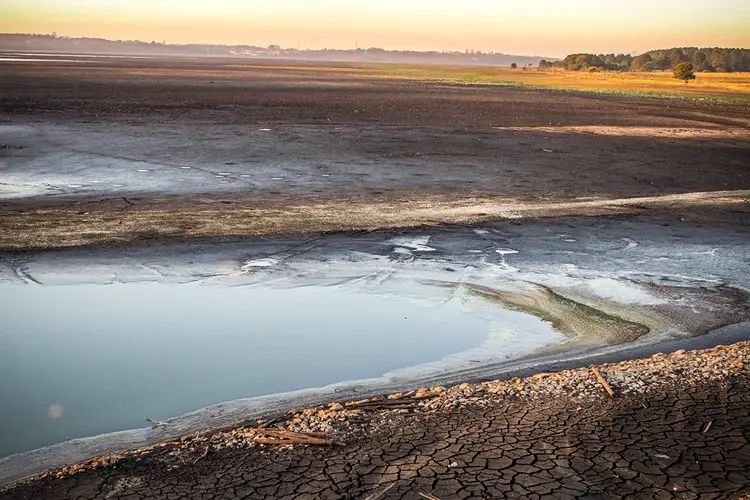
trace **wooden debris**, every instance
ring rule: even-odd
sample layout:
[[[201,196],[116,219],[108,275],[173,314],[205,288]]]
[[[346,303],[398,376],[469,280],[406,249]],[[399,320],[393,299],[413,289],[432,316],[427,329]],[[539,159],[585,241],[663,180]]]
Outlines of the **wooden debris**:
[[[407,396],[400,398],[391,399],[383,398],[379,398],[372,400],[359,401],[359,402],[346,403],[346,409],[369,411],[407,409],[412,409],[422,401],[434,398],[438,396],[438,394],[431,394],[426,396],[414,397]]]
[[[703,430],[703,432],[704,434],[708,432],[708,431],[711,427],[712,423],[712,421],[709,421],[705,426]]]
[[[359,406],[371,404],[400,404],[416,402],[437,397],[440,394],[429,394],[422,396],[413,396],[414,391],[406,394],[398,398],[391,398],[381,397],[359,401],[346,403],[346,407]]]
[[[204,448],[204,451],[202,455],[197,458],[194,462],[194,464],[196,463],[207,456],[209,452],[210,448],[207,444]]]
[[[613,391],[607,382],[602,376],[599,371],[595,366],[592,366],[591,369],[593,373],[599,382],[607,392],[610,398],[614,398],[614,393]]]
[[[393,483],[387,487],[379,492],[374,493],[371,495],[365,498],[364,500],[376,500],[380,498],[397,484]]]
[[[368,405],[360,408],[356,408],[356,410],[365,411],[372,411],[391,410],[412,409],[417,405],[407,405],[403,404],[401,405]]]
[[[418,492],[418,495],[426,499],[431,500],[440,500],[439,498],[433,495],[426,493],[422,492]]]
[[[288,421],[293,418],[293,414],[290,412],[272,419],[265,421],[257,427],[262,429],[270,427],[276,424]]]
[[[306,433],[291,431],[284,429],[275,429],[253,428],[251,430],[260,436],[254,438],[254,442],[261,444],[278,445],[286,445],[301,444],[331,446],[345,446],[345,443],[334,441],[330,439],[327,433],[319,432],[310,432]]]
[[[297,437],[301,436],[316,437],[328,437],[328,434],[324,432],[301,432],[293,431],[286,429],[275,428],[271,429],[263,428],[251,428],[252,431],[258,434],[276,437],[294,436]]]

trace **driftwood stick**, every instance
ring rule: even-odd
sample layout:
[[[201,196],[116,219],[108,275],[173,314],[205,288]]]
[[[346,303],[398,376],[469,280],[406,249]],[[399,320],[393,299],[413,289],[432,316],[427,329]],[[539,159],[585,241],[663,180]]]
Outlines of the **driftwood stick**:
[[[432,394],[427,396],[413,397],[393,399],[381,399],[359,402],[346,403],[346,407],[350,409],[359,409],[371,406],[376,406],[380,407],[385,406],[394,406],[415,405],[424,400],[431,399],[437,397],[437,394]]]
[[[323,439],[306,439],[284,438],[256,437],[253,441],[260,444],[277,445],[291,445],[298,444],[311,445],[330,446],[336,444],[332,441]]]
[[[207,456],[209,452],[210,448],[207,444],[204,448],[204,452],[194,461],[194,465],[196,463]]]
[[[258,434],[266,436],[283,438],[284,437],[305,437],[306,434],[292,431],[285,429],[275,428],[267,429],[255,428],[251,428],[251,432],[252,431]]]
[[[250,429],[259,434],[272,437],[301,439],[310,438],[328,438],[328,433],[313,432],[307,433],[291,431],[286,429]]]
[[[285,445],[302,444],[298,442],[290,440],[283,439],[267,438],[261,437],[257,437],[253,439],[254,444],[255,443],[269,445]]]
[[[607,382],[602,376],[599,371],[595,366],[592,366],[591,369],[593,373],[600,383],[604,388],[608,394],[611,399],[615,396],[613,391]]]
[[[328,434],[316,432],[314,433],[303,433],[291,431],[283,429],[265,429],[255,428],[251,430],[263,436],[269,437],[258,437],[254,438],[254,442],[262,444],[282,445],[291,444],[302,444],[332,446],[345,446],[345,443],[334,441],[328,437]]]
[[[379,492],[374,493],[371,495],[365,498],[364,500],[376,500],[380,498],[397,484],[393,483],[387,487]]]
[[[303,434],[311,436],[316,437],[328,438],[329,436],[330,435],[326,432],[308,432],[304,433],[300,433]]]
[[[373,411],[386,410],[409,409],[414,409],[416,405],[408,405],[402,404],[400,405],[370,405],[362,407],[352,408],[361,411]]]
[[[269,427],[278,423],[285,422],[291,419],[292,415],[288,413],[272,419],[267,421],[265,421],[261,424],[260,424],[258,428],[265,428]]]
[[[346,443],[327,439],[311,439],[276,438],[266,437],[257,437],[252,441],[259,444],[276,445],[306,445],[329,446],[333,446],[342,447],[346,446]]]
[[[257,434],[280,437],[284,437],[288,436],[293,437],[306,437],[310,436],[315,437],[321,437],[325,438],[328,437],[328,433],[322,432],[299,432],[293,431],[286,429],[280,429],[274,428],[270,429],[258,428],[252,428],[251,430]]]
[[[426,499],[431,500],[440,500],[439,498],[433,495],[426,493],[422,492],[418,492],[418,495]]]

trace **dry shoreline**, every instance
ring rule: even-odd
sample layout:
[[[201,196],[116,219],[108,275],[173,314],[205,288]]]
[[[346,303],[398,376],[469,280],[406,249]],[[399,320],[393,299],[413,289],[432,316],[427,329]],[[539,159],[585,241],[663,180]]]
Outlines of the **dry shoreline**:
[[[678,498],[734,498],[750,491],[750,416],[750,341],[703,350],[654,355],[650,358],[598,365],[597,369],[615,395],[611,398],[590,367],[536,375],[527,378],[427,388],[356,403],[337,402],[304,410],[292,410],[274,421],[262,420],[238,427],[190,435],[148,448],[92,460],[19,483],[0,493],[0,498],[169,498],[172,494],[189,498],[240,498],[238,487],[250,498],[276,498],[306,492],[310,497],[357,498],[389,490],[383,498],[415,498],[421,491],[444,499],[486,495],[505,497],[573,497],[599,494],[603,499],[636,494],[659,498],[677,494]],[[271,446],[257,443],[265,432],[252,429],[261,426],[305,433],[315,432],[343,446]]]
[[[748,212],[748,113],[746,108],[701,101],[685,102],[577,94],[505,87],[443,85],[421,81],[357,79],[329,67],[286,69],[273,65],[241,69],[213,60],[111,61],[106,66],[81,68],[55,64],[3,65],[9,77],[0,82],[0,166],[4,178],[0,206],[0,249],[11,250],[133,242],[180,238],[257,236],[443,224],[463,224],[495,219],[718,208]]]
[[[0,204],[2,227],[0,234],[0,250],[19,250],[130,243],[149,240],[224,237],[250,237],[331,232],[337,231],[406,228],[447,224],[470,224],[492,220],[589,215],[656,213],[660,211],[702,212],[704,216],[714,210],[730,210],[734,216],[747,213],[750,206],[750,190],[699,192],[630,198],[557,200],[553,199],[527,200],[494,197],[473,193],[447,195],[412,192],[390,194],[350,196],[284,196],[249,199],[239,196],[184,198],[178,197],[99,200],[32,204]]]

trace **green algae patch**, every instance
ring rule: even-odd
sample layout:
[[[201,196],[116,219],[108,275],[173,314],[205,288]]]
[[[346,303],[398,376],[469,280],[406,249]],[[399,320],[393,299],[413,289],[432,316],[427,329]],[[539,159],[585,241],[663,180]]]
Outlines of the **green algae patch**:
[[[533,290],[523,291],[503,291],[480,285],[466,283],[465,286],[470,293],[501,304],[504,308],[532,315],[552,324],[554,329],[574,339],[600,340],[612,345],[635,341],[650,332],[650,328],[646,326],[603,311],[563,296],[544,285],[533,285]]]

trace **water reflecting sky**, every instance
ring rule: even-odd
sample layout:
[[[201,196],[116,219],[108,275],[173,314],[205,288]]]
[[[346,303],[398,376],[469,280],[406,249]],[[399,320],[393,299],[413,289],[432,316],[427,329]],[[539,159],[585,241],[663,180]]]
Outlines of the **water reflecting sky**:
[[[144,418],[165,419],[215,403],[241,398],[320,386],[347,380],[377,377],[389,371],[432,361],[482,345],[487,340],[491,325],[499,319],[540,324],[539,320],[495,307],[476,315],[457,302],[421,304],[333,287],[304,287],[284,290],[261,287],[222,287],[137,283],[104,285],[48,286],[0,284],[0,313],[3,319],[0,335],[0,456],[59,442],[69,438],[147,426]]]

